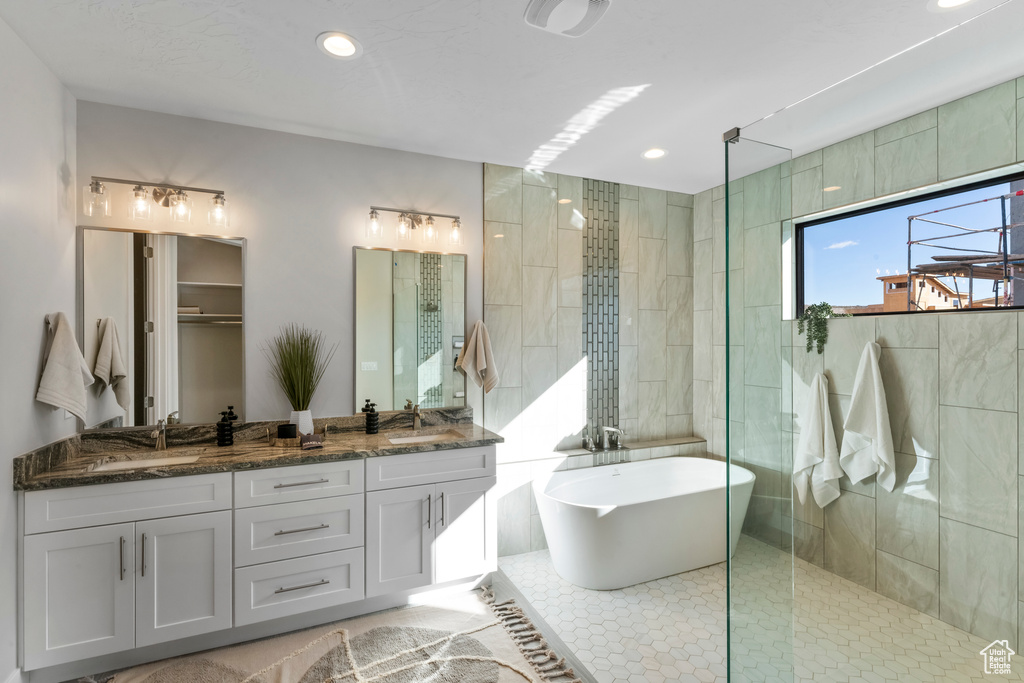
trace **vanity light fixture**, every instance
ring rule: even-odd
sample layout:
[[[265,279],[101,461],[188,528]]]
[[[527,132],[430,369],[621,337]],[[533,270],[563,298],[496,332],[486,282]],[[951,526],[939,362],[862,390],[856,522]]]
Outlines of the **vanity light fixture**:
[[[88,186],[86,186],[83,193],[83,213],[87,216],[93,217],[98,216],[111,216],[111,208],[109,195],[103,182],[96,178],[93,178]]]
[[[406,213],[401,212],[398,221],[397,236],[399,240],[411,240],[412,236],[412,228],[409,217]]]
[[[367,226],[367,237],[374,239],[379,239],[382,235],[382,227],[379,214],[375,209],[371,209]]]
[[[362,47],[357,40],[346,34],[335,31],[321,33],[316,40],[317,44],[324,53],[333,58],[344,60],[355,59],[362,55]]]
[[[153,204],[169,209],[171,221],[182,223],[191,223],[193,204],[190,194],[202,193],[211,195],[209,202],[208,221],[211,226],[225,228],[229,223],[228,203],[223,190],[189,187],[163,183],[151,183],[143,181],[93,176],[83,195],[83,211],[86,216],[111,216],[111,194],[106,189],[106,184],[120,184],[129,186],[127,212],[128,216],[135,220],[149,220],[153,218]]]
[[[438,235],[433,216],[428,216],[424,222],[424,226],[423,241],[428,244],[433,244],[437,242]]]
[[[650,160],[658,159],[664,157],[667,151],[659,148],[653,148],[646,151],[642,154],[643,158]]]
[[[451,229],[449,235],[449,244],[454,245],[462,245],[463,243],[461,221],[458,217],[452,220]]]
[[[426,244],[435,244],[439,242],[441,230],[436,223],[438,218],[446,218],[452,221],[447,237],[447,243],[451,245],[463,245],[463,228],[460,216],[435,213],[427,213],[411,209],[400,209],[377,206],[371,206],[367,226],[367,237],[374,239],[383,238],[387,232],[380,214],[387,213],[399,214],[394,238],[403,241],[412,241],[414,236],[418,236],[418,240]]]

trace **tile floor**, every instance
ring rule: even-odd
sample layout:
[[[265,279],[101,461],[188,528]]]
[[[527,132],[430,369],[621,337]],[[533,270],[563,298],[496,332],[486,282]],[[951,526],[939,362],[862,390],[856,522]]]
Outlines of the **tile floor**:
[[[1024,680],[1024,656],[1010,664],[1019,672],[1008,676],[984,675],[980,650],[989,644],[978,638],[745,536],[734,559],[733,681],[861,682],[908,681],[925,683]],[[664,681],[719,683],[726,682],[725,563],[615,591],[591,591],[573,586],[556,575],[547,550],[501,558],[498,566],[587,667],[598,683],[660,683]],[[790,589],[794,580],[797,586],[795,601]]]

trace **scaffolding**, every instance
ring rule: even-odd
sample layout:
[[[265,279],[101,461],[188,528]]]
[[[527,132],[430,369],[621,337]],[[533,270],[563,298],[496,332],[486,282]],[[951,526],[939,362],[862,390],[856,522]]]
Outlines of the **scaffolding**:
[[[992,281],[992,306],[1000,308],[1000,284],[1002,284],[1002,306],[1014,306],[1014,278],[1018,273],[1024,277],[1024,254],[1011,254],[1010,231],[1016,228],[1024,227],[1024,223],[1008,220],[1010,200],[1024,198],[1024,189],[1009,193],[943,208],[908,217],[907,292],[907,311],[921,309],[913,284],[915,275],[921,277],[919,290],[925,286],[925,279],[951,278],[958,299],[962,299],[957,278],[966,278],[968,287],[966,308],[989,307],[975,300],[975,280]],[[1001,225],[988,228],[972,228],[935,219],[938,214],[994,201],[1000,201]],[[994,232],[998,237],[996,250],[992,251],[951,246],[937,243],[971,234],[977,235]],[[960,232],[913,240],[915,221],[954,229]],[[961,253],[933,255],[932,262],[913,266],[912,249],[915,245]]]

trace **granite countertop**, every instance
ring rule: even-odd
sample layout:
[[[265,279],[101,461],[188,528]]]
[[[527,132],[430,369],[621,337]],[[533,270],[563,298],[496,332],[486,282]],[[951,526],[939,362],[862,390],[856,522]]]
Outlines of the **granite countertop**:
[[[425,427],[415,432],[410,429],[392,429],[372,436],[362,433],[327,433],[323,449],[303,450],[298,447],[273,447],[267,439],[238,441],[231,447],[202,444],[170,447],[163,451],[118,449],[107,452],[76,452],[54,466],[30,473],[24,468],[15,467],[14,490],[31,491],[76,486],[236,471],[357,459],[389,455],[483,446],[503,442],[502,437],[470,422]],[[198,456],[193,462],[118,470],[97,471],[93,469],[100,461],[104,463],[181,457]],[[450,437],[439,441],[399,444],[390,443],[389,438],[448,433]]]

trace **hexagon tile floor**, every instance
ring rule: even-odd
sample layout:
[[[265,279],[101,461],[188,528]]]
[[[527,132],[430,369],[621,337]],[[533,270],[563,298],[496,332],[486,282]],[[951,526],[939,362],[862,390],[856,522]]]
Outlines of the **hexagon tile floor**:
[[[988,644],[981,639],[743,535],[734,560],[732,681],[827,682],[832,683],[897,681],[975,683],[1024,679],[1020,674],[986,676],[980,651]],[[547,550],[500,558],[499,567],[600,683],[661,683],[667,681],[721,683],[726,681],[725,563],[613,591],[590,591],[570,584],[556,575]],[[1024,656],[1011,667],[1024,673]],[[797,588],[794,601],[790,591],[794,581]]]

